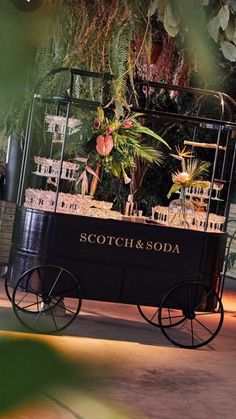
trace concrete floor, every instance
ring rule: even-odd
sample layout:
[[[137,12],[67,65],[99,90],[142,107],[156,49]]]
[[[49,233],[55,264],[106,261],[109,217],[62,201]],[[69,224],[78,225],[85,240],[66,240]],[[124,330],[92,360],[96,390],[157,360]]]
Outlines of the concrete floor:
[[[61,393],[50,393],[50,397],[44,395],[32,404],[27,404],[8,415],[2,414],[3,419],[36,419],[40,418],[53,419],[69,419],[73,418],[94,419],[112,419],[127,418],[144,419],[149,418],[162,419],[179,418],[198,419],[209,419],[209,417],[229,419],[236,418],[236,297],[235,282],[228,281],[223,297],[225,317],[223,326],[218,336],[207,346],[194,350],[181,349],[172,345],[157,328],[152,327],[141,318],[135,306],[89,301],[85,301],[82,307],[81,314],[64,333],[59,336],[34,335],[30,333],[31,338],[45,341],[73,360],[80,359],[92,362],[105,363],[101,376],[95,374],[86,392],[71,388]],[[30,335],[19,324],[5,295],[1,281],[0,286],[0,323],[1,335],[16,338]]]

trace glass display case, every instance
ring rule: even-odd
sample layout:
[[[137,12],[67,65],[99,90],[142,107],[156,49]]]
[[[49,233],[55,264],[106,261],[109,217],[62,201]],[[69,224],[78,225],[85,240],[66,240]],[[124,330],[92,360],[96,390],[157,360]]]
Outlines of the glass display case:
[[[119,218],[120,214],[111,210],[113,202],[97,201],[88,195],[88,176],[93,177],[93,170],[86,165],[86,157],[81,146],[92,136],[93,123],[97,114],[97,109],[102,103],[98,100],[81,100],[74,95],[76,77],[82,77],[100,79],[106,77],[97,73],[85,72],[81,70],[70,70],[68,82],[72,90],[64,96],[48,95],[35,92],[30,108],[27,132],[26,145],[24,151],[23,162],[17,203],[27,208],[78,215],[85,215],[115,218]]]
[[[95,199],[89,194],[88,181],[97,175],[89,165],[82,146],[93,134],[93,125],[97,115],[97,108],[104,103],[104,92],[106,92],[106,102],[109,96],[108,83],[112,77],[108,74],[100,74],[77,69],[59,69],[52,72],[53,79],[57,75],[68,78],[67,83],[66,94],[57,95],[52,92],[48,95],[44,93],[35,93],[31,104],[28,121],[27,132],[17,203],[29,208],[75,215],[86,215],[105,218],[112,218],[126,221],[147,222],[160,225],[191,229],[193,230],[218,232],[225,231],[225,222],[228,216],[231,191],[234,173],[236,151],[235,144],[236,123],[232,121],[235,105],[233,99],[223,93],[186,87],[172,86],[154,82],[136,81],[135,88],[145,90],[146,103],[144,108],[138,108],[130,101],[132,112],[141,113],[142,117],[149,126],[153,125],[155,130],[168,142],[169,136],[175,134],[179,139],[178,143],[193,156],[209,162],[208,180],[204,182],[204,186],[192,182],[184,188],[184,201],[180,191],[175,191],[175,198],[168,207],[160,205],[153,206],[151,217],[142,217],[140,210],[135,213],[131,194],[121,213],[112,209],[113,203]],[[178,92],[180,103],[182,94],[185,101],[192,105],[184,112],[165,112],[160,105],[154,107],[150,97],[155,93],[156,97],[161,92]],[[81,89],[87,83],[90,99],[80,99]],[[96,101],[93,93],[91,101],[91,82],[98,95]],[[43,92],[43,82],[37,88]],[[95,80],[101,84],[95,89]],[[86,83],[79,84],[83,77]]]
[[[155,118],[159,133],[167,139],[169,135],[177,138],[179,147],[189,152],[194,158],[209,162],[209,169],[207,179],[203,186],[194,184],[187,185],[184,189],[185,201],[188,205],[185,210],[188,218],[188,222],[183,221],[183,215],[179,223],[175,223],[179,209],[177,205],[171,205],[171,217],[168,207],[159,205],[152,208],[152,220],[162,225],[168,225],[199,230],[220,232],[226,230],[226,223],[228,218],[233,184],[235,185],[236,133],[236,124],[234,120],[236,102],[229,96],[221,92],[180,86],[176,86],[146,81],[138,80],[135,87],[145,94],[145,107],[142,111],[146,115]],[[173,93],[177,100],[173,111],[167,111],[163,98]],[[194,205],[194,212],[189,208],[189,204]],[[134,105],[133,111],[141,111]],[[180,189],[175,196],[181,193]],[[159,103],[155,100],[159,97]],[[171,224],[171,219],[175,221]]]

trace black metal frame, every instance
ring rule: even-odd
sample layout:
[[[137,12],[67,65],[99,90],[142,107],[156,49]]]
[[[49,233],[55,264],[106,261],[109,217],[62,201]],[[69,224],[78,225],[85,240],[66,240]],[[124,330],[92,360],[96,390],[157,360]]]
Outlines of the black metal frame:
[[[211,179],[210,198],[208,202],[205,231],[207,229],[213,186],[213,182],[217,165],[222,134],[227,131],[226,151],[225,151],[220,180],[224,180],[228,145],[229,146],[231,133],[236,131],[236,122],[231,121],[236,111],[236,102],[228,95],[218,91],[178,86],[160,83],[139,80],[135,80],[135,86],[145,86],[149,89],[163,89],[166,91],[174,90],[179,92],[198,95],[200,104],[197,111],[199,113],[202,101],[210,97],[214,97],[219,101],[220,119],[207,118],[188,114],[179,114],[171,112],[165,112],[161,110],[154,110],[149,108],[149,99],[147,96],[147,106],[143,108],[132,106],[132,111],[136,112],[140,112],[148,116],[159,117],[182,124],[190,124],[194,126],[193,142],[195,139],[197,126],[204,128],[216,130],[217,136],[216,147],[211,175]],[[23,196],[25,185],[25,175],[30,153],[31,133],[35,104],[38,100],[49,103],[55,102],[66,107],[66,122],[68,122],[71,106],[75,106],[79,108],[96,109],[99,105],[104,106],[104,104],[98,101],[81,99],[74,97],[74,76],[78,75],[93,78],[97,78],[102,79],[107,89],[113,77],[108,73],[99,73],[78,69],[61,67],[53,70],[43,78],[37,85],[38,90],[46,78],[51,77],[58,73],[68,72],[69,78],[68,83],[69,87],[68,94],[64,96],[49,96],[35,93],[30,107],[26,131],[26,139],[23,156],[23,160],[17,199],[17,204],[22,204]],[[231,166],[230,175],[227,184],[227,197],[225,203],[224,214],[227,220],[229,214],[230,198],[232,184],[235,171],[236,159],[236,141],[234,141],[233,152],[231,158]],[[64,151],[67,137],[65,132],[62,144],[60,174],[61,174]],[[226,110],[230,116],[230,120],[224,120]],[[59,186],[59,181],[56,196],[55,212],[58,198]],[[109,98],[109,92],[103,101]],[[114,108],[111,104],[110,109]]]

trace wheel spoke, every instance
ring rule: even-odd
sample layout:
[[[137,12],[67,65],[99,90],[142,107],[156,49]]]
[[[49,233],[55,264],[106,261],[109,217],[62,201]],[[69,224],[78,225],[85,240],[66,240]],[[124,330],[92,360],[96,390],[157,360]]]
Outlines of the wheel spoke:
[[[41,299],[43,294],[41,292],[41,294],[37,292],[33,291],[30,287],[26,289],[28,290],[26,291],[30,291],[29,292],[37,297],[39,297],[40,295]]]
[[[181,331],[185,325],[186,325],[189,320],[190,319],[186,318],[185,319],[178,330]]]
[[[196,318],[195,317],[196,322],[197,322],[206,330],[210,333],[213,334],[213,332],[206,326],[200,321]]]
[[[56,328],[56,332],[58,329],[57,324],[55,320],[54,313],[53,315],[53,310],[49,305],[49,308],[53,321]]]
[[[182,314],[183,315],[179,315],[171,316],[171,319],[179,318],[183,318],[186,317]],[[169,319],[169,315],[168,317],[163,317],[162,315],[162,319],[165,320]]]
[[[68,312],[69,312],[74,315],[77,313],[75,312],[74,312],[70,309],[66,307],[66,308],[63,306],[59,304],[57,304],[57,306],[62,308]]]
[[[207,300],[209,296],[213,291],[213,289],[210,289],[209,292],[208,291],[205,297]],[[197,309],[201,306],[202,302],[202,299],[199,304],[198,302],[198,304],[194,309],[195,312],[199,310]]]
[[[153,320],[155,316],[157,316],[159,309],[158,307],[154,314],[150,319],[151,322]]]
[[[57,296],[64,295],[65,295],[69,292],[74,291],[78,291],[78,290],[74,285],[72,288],[64,289],[56,292],[56,295],[53,297],[56,298]]]
[[[27,295],[27,292],[20,300],[17,304],[18,305],[22,302]]]
[[[193,321],[191,318],[191,324],[190,322],[191,326],[191,337],[192,345],[194,348],[194,340],[193,325]]]
[[[203,339],[197,336],[197,335],[196,331],[194,335],[195,341],[197,341],[201,344],[203,341]],[[196,344],[193,346],[196,347]]]
[[[32,303],[25,306],[21,307],[18,305],[16,305],[17,309],[18,310],[22,310],[20,311],[27,310],[25,309],[35,306],[36,304],[38,308],[39,303],[38,300],[37,302]],[[43,302],[42,300],[41,302]]]
[[[40,318],[42,314],[43,310],[44,309],[41,309],[37,316],[35,321],[32,327],[34,328],[32,329],[34,329]]]
[[[52,286],[52,287],[49,293],[48,292],[48,296],[51,296],[51,294],[57,283],[63,270],[61,267],[59,274],[58,274],[56,279],[53,285]]]

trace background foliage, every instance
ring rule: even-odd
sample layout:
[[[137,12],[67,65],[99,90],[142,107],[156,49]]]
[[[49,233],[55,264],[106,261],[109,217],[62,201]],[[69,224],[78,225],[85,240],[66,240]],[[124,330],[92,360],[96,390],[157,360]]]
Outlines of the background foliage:
[[[44,0],[40,8],[31,13],[25,13],[15,8],[12,3],[6,0],[0,0],[0,46],[1,56],[5,58],[0,62],[0,127],[3,133],[3,140],[9,134],[24,135],[28,105],[37,83],[49,72],[56,67],[74,67],[101,72],[110,72],[113,76],[113,80],[109,86],[110,93],[105,104],[115,105],[117,114],[122,114],[130,103],[145,107],[147,98],[144,90],[134,89],[134,78],[138,78],[185,86],[193,86],[227,91],[231,93],[234,81],[236,53],[236,29],[235,24],[236,0],[133,0]],[[191,99],[179,96],[173,91],[168,94],[153,93],[151,100],[153,107],[160,107],[165,110],[187,112]],[[99,99],[104,98],[103,84],[76,76],[74,96],[82,98]],[[68,88],[68,78],[61,74],[45,79],[41,86],[42,92],[48,93],[65,94]],[[174,145],[178,140],[169,129],[167,141]],[[167,161],[166,173],[173,171]],[[160,183],[161,176],[154,171],[154,175]],[[162,190],[166,189],[162,181]],[[150,190],[149,183],[146,188]]]

